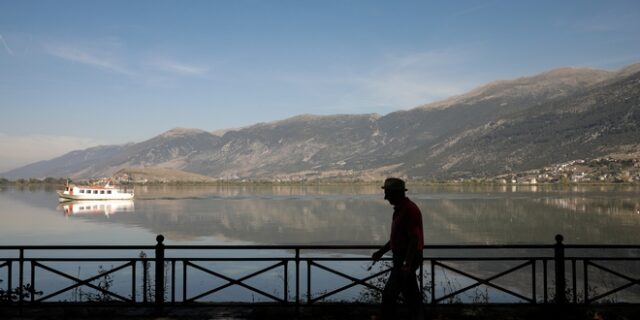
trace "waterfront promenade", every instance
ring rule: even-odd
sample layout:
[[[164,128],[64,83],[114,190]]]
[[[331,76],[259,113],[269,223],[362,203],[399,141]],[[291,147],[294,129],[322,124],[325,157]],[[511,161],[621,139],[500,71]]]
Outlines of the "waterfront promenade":
[[[158,235],[154,246],[0,246],[0,319],[129,318],[136,319],[369,319],[378,314],[377,301],[389,269],[388,258],[373,269],[365,269],[372,262],[369,253],[376,245],[202,246],[164,245],[164,236]],[[424,260],[418,274],[426,314],[429,319],[633,319],[640,307],[640,245],[566,245],[559,234],[553,244],[519,245],[449,245],[425,246]],[[99,271],[80,274],[80,266],[98,263]],[[234,288],[249,292],[251,300],[227,292]],[[65,285],[52,285],[52,278],[64,279]],[[68,271],[78,268],[77,275]],[[346,294],[355,288],[357,293]]]
[[[320,306],[295,308],[278,306],[227,306],[169,307],[159,313],[148,307],[113,307],[103,306],[83,307],[43,306],[26,308],[21,315],[15,307],[0,306],[0,319],[124,319],[139,320],[153,319],[160,320],[183,319],[224,319],[228,320],[263,319],[267,320],[286,319],[308,319],[331,320],[343,319],[354,320],[371,320],[378,314],[378,305],[346,304],[333,304]],[[563,311],[553,306],[509,305],[494,304],[490,305],[466,305],[449,305],[425,306],[425,319],[439,320],[472,319],[486,320],[493,319],[525,320],[552,319],[583,320],[636,320],[640,306],[636,304],[627,304],[584,306],[569,306]],[[405,313],[401,311],[398,316],[400,320]]]

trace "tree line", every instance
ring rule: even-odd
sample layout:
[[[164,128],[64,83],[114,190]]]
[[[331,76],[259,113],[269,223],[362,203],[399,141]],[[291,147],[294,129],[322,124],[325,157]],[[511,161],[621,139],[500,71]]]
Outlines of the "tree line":
[[[5,178],[0,178],[0,185],[23,185],[46,184],[64,184],[69,180],[66,178],[61,178],[47,177],[43,179],[31,178],[27,178],[29,179],[22,178],[14,180],[10,180]]]

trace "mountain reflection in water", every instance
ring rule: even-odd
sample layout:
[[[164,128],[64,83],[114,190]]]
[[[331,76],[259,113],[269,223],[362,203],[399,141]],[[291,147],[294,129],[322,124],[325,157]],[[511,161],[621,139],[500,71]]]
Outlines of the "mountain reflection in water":
[[[46,242],[53,244],[70,242],[66,237],[78,236],[76,230],[99,224],[101,232],[112,232],[116,227],[119,235],[114,242],[146,236],[151,243],[157,234],[164,234],[168,242],[184,244],[222,242],[228,244],[245,243],[268,244],[380,244],[388,239],[392,208],[385,200],[378,185],[338,185],[333,186],[201,186],[185,187],[169,186],[137,187],[136,199],[129,202],[100,201],[64,203],[59,205],[53,189],[5,188],[0,191],[0,215],[5,220],[15,218],[10,227],[0,227],[5,244],[10,242],[12,232],[17,226],[23,233],[56,231],[57,235]],[[455,244],[552,243],[556,233],[564,234],[567,243],[638,244],[637,230],[640,226],[640,187],[535,187],[442,187],[410,186],[408,195],[422,208],[426,244]],[[52,213],[69,219],[68,223],[58,222]],[[32,231],[27,225],[42,224]]]

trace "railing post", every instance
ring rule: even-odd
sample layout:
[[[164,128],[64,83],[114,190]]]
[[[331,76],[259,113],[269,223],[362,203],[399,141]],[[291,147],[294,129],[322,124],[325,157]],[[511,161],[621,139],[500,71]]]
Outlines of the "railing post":
[[[536,285],[536,260],[534,259],[531,260],[532,272],[532,280],[531,278],[532,284],[532,300],[533,304],[537,304]]]
[[[296,308],[296,312],[299,312],[300,302],[300,248],[295,248],[295,254],[296,282],[295,280],[296,286],[296,298],[295,302]]]
[[[131,263],[132,271],[132,275],[131,282],[132,280],[131,294],[131,298],[134,305],[136,301],[136,263],[138,263],[134,260],[133,260],[129,263]]]
[[[556,242],[554,246],[554,254],[555,276],[555,302],[558,304],[565,304],[566,302],[565,290],[566,286],[565,279],[565,266],[564,259],[565,255],[564,253],[563,236],[559,234],[555,236]]]
[[[8,298],[10,302],[11,301],[10,298],[11,291],[13,287],[12,284],[13,286],[13,260],[8,260],[9,265],[8,263],[7,268],[8,266],[7,273],[7,289],[9,296]]]
[[[421,261],[419,268],[419,282],[421,298],[421,305],[422,305],[424,298],[424,283],[423,278],[424,274],[423,267],[424,262],[424,258],[422,258]]]
[[[164,235],[158,235],[156,238],[157,242],[155,250],[155,302],[156,310],[161,310],[164,302],[164,265],[165,247],[163,243],[164,239]]]
[[[435,292],[436,292],[435,287],[436,283],[435,282],[435,259],[430,259],[430,266],[431,284],[431,288],[430,286],[431,292],[430,291],[431,297],[431,304],[435,304],[436,303]]]
[[[288,267],[289,261],[285,259],[283,262],[284,263],[283,268],[284,266],[284,279],[283,277],[284,282],[283,287],[284,285],[284,298],[285,304],[288,304],[289,302],[288,289]]]
[[[588,288],[589,288],[588,272],[589,260],[585,258],[583,265],[583,273],[584,293],[584,304],[589,304],[589,297],[588,292],[589,292]]]
[[[18,289],[17,291],[19,295],[18,299],[19,307],[19,314],[22,315],[23,306],[24,298],[23,289],[25,285],[24,282],[24,249],[20,249],[19,252],[19,284]],[[9,292],[11,292],[12,288],[8,288]]]

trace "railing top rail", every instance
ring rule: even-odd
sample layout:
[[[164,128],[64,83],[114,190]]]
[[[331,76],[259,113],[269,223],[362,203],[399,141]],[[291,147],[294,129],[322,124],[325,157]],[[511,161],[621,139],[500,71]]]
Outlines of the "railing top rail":
[[[379,243],[378,245],[164,245],[165,250],[198,250],[202,249],[231,250],[324,250],[330,249],[335,250],[349,250],[376,249],[380,247]],[[157,247],[153,245],[21,245],[1,245],[0,250],[152,250]],[[425,250],[460,249],[553,249],[555,245],[533,244],[510,244],[482,245],[470,244],[468,245],[424,245]],[[640,244],[634,245],[630,244],[622,245],[610,245],[582,244],[580,245],[564,245],[564,249],[640,249]]]
[[[155,245],[24,245],[20,246],[16,245],[0,245],[0,250],[142,250],[151,250],[155,249]]]
[[[342,249],[346,250],[353,249],[376,249],[380,248],[381,244],[376,244],[374,245],[241,245],[237,246],[221,245],[200,245],[196,246],[184,245],[166,245],[165,249],[190,249],[194,248],[201,249],[296,249],[305,250],[328,249]],[[553,248],[553,245],[425,245],[423,249],[501,249],[505,248],[507,249],[520,248],[525,249],[529,248],[544,249],[549,249]]]
[[[609,245],[587,244],[582,244],[580,245],[577,244],[573,245],[564,245],[565,249],[640,249],[640,244],[615,245]]]

